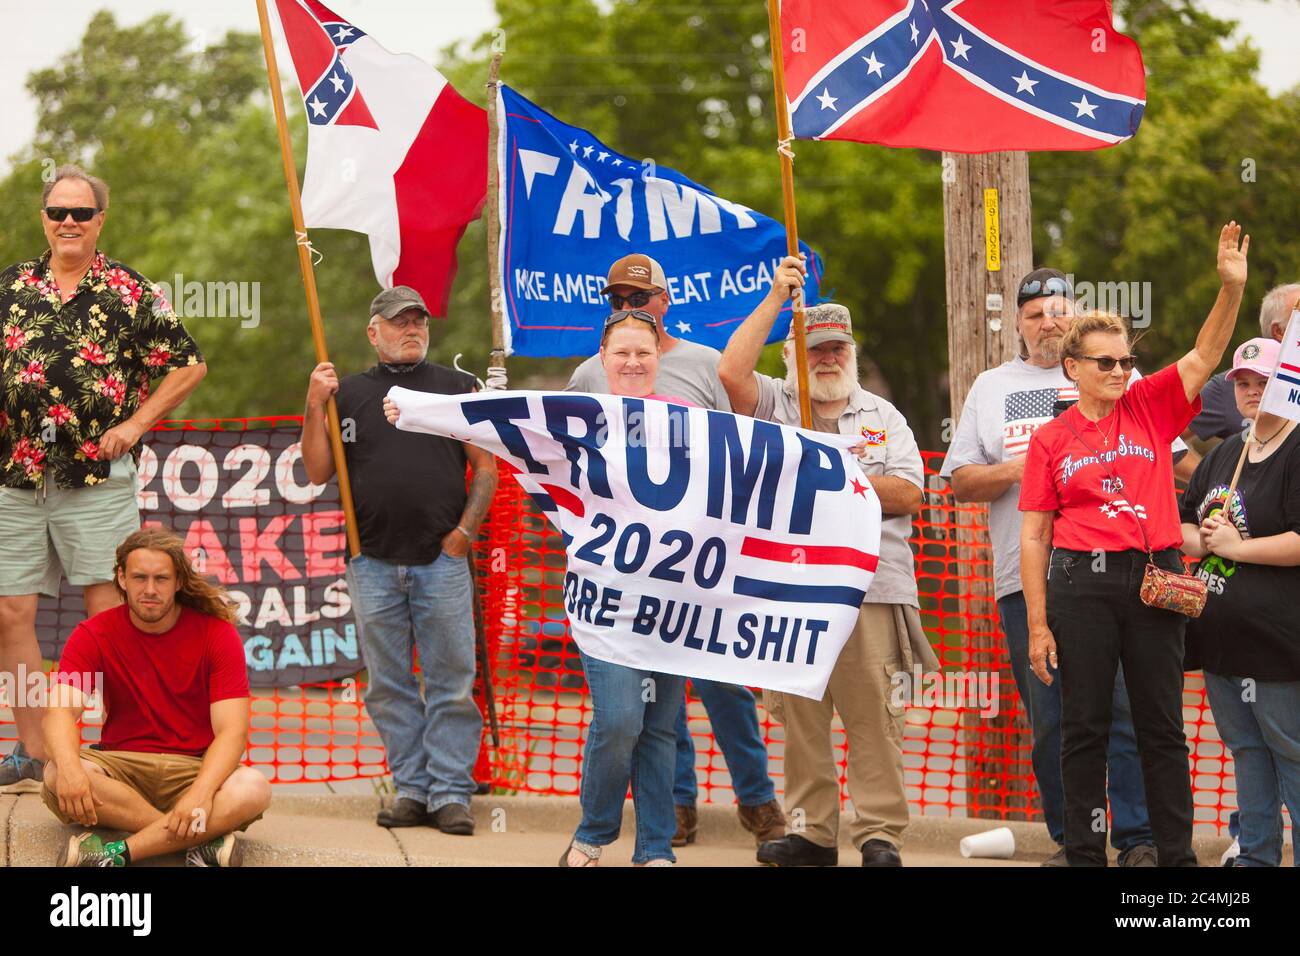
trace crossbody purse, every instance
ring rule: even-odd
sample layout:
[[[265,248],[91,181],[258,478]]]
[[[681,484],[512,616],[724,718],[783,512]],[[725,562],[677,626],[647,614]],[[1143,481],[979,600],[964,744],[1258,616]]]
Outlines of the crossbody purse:
[[[1132,513],[1142,535],[1148,558],[1140,591],[1140,598],[1146,605],[1179,613],[1191,618],[1199,617],[1205,606],[1208,594],[1208,585],[1201,579],[1193,575],[1169,571],[1156,566],[1152,549],[1142,521],[1130,503],[1129,512]],[[1068,419],[1063,417],[1064,423],[1105,468],[1117,492],[1123,492],[1123,483],[1100,454],[1093,449]],[[1120,428],[1120,410],[1116,409],[1116,435]]]

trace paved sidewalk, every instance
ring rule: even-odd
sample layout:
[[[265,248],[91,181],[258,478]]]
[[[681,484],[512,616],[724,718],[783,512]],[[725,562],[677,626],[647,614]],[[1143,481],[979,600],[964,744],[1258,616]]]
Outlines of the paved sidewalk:
[[[473,806],[478,831],[474,837],[449,836],[427,827],[387,830],[373,823],[381,798],[372,792],[330,792],[339,788],[309,785],[277,785],[275,798],[264,819],[252,825],[245,836],[244,864],[255,866],[555,866],[580,818],[576,798],[489,795],[475,798]],[[1041,824],[1006,822],[1015,835],[1017,852],[1013,860],[965,860],[959,855],[960,838],[1001,825],[996,821],[931,817],[912,820],[902,856],[907,866],[1036,866],[1055,850]],[[34,794],[0,795],[0,866],[50,866],[72,829],[58,823]],[[753,838],[739,826],[733,807],[701,806],[698,843],[676,850],[680,866],[755,866]],[[622,838],[604,852],[601,865],[628,866],[632,852],[632,814],[628,803]],[[1220,838],[1198,838],[1195,843],[1203,865],[1215,865],[1228,840]],[[842,840],[840,865],[856,866],[861,858]],[[153,865],[180,865],[180,854],[149,862]]]

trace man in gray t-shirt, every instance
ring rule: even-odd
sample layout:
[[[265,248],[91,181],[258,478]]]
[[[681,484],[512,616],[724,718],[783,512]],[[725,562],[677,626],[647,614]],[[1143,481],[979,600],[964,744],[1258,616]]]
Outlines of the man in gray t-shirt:
[[[1025,452],[1036,429],[1052,419],[1062,404],[1079,400],[1076,386],[1061,371],[1058,346],[1076,314],[1073,296],[1065,276],[1054,269],[1039,269],[1022,279],[1018,301],[1017,329],[1021,338],[1021,356],[979,375],[966,398],[953,440],[941,469],[958,502],[989,502],[989,525],[993,551],[995,592],[1013,674],[1033,735],[1032,761],[1048,832],[1059,845],[1063,842],[1064,820],[1060,746],[1060,681],[1047,686],[1029,671],[1027,612],[1020,579],[1020,543],[1021,515],[1018,504]],[[1154,865],[1154,850],[1128,698],[1121,669],[1117,674],[1108,757],[1108,792],[1112,815],[1111,843],[1121,852],[1120,865]],[[1047,865],[1065,865],[1063,848]]]
[[[683,399],[703,408],[731,411],[730,402],[716,372],[721,353],[709,347],[671,336],[665,316],[672,304],[662,266],[649,256],[634,253],[615,262],[610,268],[605,289],[613,309],[639,308],[656,316],[661,355],[654,385],[656,394]],[[692,679],[692,689],[705,708],[714,735],[726,761],[737,800],[740,822],[760,843],[785,836],[785,819],[768,772],[768,755],[759,725],[754,694],[745,686]],[[677,825],[672,846],[683,846],[696,840],[698,785],[695,766],[696,756],[684,702],[677,721],[677,747],[673,791]],[[599,353],[579,364],[565,390],[603,394],[610,391]],[[687,331],[690,325],[679,321],[677,331]]]

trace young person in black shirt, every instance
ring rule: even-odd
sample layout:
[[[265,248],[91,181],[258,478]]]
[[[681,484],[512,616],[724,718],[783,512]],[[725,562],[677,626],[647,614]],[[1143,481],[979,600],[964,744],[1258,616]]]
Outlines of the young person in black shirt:
[[[380,360],[372,369],[339,380],[331,363],[320,363],[311,375],[302,434],[302,454],[309,481],[323,484],[335,471],[326,425],[326,405],[335,394],[341,423],[352,433],[344,448],[357,519],[362,554],[349,560],[347,578],[369,677],[365,705],[385,744],[397,794],[392,806],[382,809],[376,822],[385,827],[429,825],[448,833],[471,835],[475,826],[468,807],[475,788],[472,772],[479,748],[483,720],[471,694],[476,670],[472,580],[467,555],[496,490],[496,459],[488,452],[444,438],[394,429],[385,421],[381,399],[393,385],[439,394],[458,394],[475,390],[473,376],[427,362],[429,311],[414,288],[399,286],[381,293],[373,300],[367,335]],[[412,648],[418,653],[424,688],[423,699],[412,666]],[[466,462],[472,467],[473,480],[466,489]]]
[[[1278,866],[1281,860],[1283,836],[1279,800],[1285,802],[1294,820],[1300,819],[1300,633],[1293,596],[1300,592],[1300,432],[1297,423],[1259,410],[1265,383],[1278,358],[1279,346],[1273,339],[1255,338],[1238,347],[1228,376],[1242,417],[1256,420],[1253,438],[1233,434],[1213,450],[1196,470],[1180,504],[1185,553],[1201,559],[1196,573],[1210,585],[1204,614],[1188,623],[1187,667],[1203,667],[1209,702],[1222,739],[1234,757],[1240,817],[1238,866]],[[1227,495],[1246,440],[1250,447],[1232,498]]]

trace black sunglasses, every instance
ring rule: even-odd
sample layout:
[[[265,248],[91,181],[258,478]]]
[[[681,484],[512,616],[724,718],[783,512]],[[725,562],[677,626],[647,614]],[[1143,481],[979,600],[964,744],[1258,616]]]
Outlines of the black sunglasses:
[[[653,326],[657,324],[656,317],[648,312],[640,310],[620,310],[612,313],[608,316],[605,322],[606,327],[629,318],[637,319],[648,323]]]
[[[616,310],[620,310],[627,306],[634,308],[640,308],[644,306],[658,293],[654,291],[644,290],[626,296],[611,292],[609,296],[611,306]]]
[[[1026,302],[1034,298],[1057,295],[1072,297],[1072,292],[1068,284],[1064,279],[1057,277],[1049,277],[1045,279],[1036,279],[1023,283],[1018,292],[1018,305],[1022,305]]]
[[[82,223],[89,221],[100,211],[94,207],[73,207],[49,206],[44,209],[46,217],[53,222],[63,222],[70,214],[75,222]]]
[[[1079,358],[1096,362],[1098,369],[1102,372],[1108,372],[1113,370],[1118,362],[1123,372],[1130,372],[1134,368],[1136,360],[1135,356],[1130,355],[1117,359],[1110,356],[1103,356],[1099,357],[1086,355]]]

